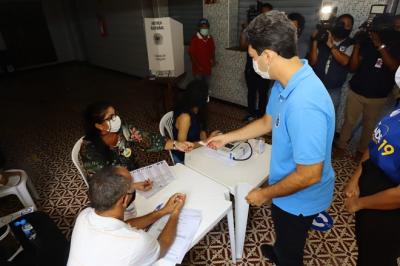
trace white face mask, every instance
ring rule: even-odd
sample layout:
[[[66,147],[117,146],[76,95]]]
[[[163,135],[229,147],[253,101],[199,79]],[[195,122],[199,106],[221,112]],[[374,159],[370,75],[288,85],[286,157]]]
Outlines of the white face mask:
[[[267,67],[267,71],[265,72],[261,71],[259,68],[258,63],[257,61],[253,59],[253,67],[254,71],[264,79],[271,79],[268,71],[269,70],[269,64]]]
[[[109,132],[114,133],[118,132],[121,126],[121,122],[122,124],[120,117],[116,115],[115,117],[108,121],[109,125]]]
[[[395,82],[400,89],[400,67],[399,67],[396,72],[395,75]]]

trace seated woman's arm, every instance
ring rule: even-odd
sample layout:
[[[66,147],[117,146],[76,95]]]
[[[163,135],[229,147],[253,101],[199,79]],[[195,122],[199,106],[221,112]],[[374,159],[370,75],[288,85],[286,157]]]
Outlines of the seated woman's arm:
[[[191,119],[190,115],[186,113],[181,113],[176,120],[176,124],[175,125],[177,129],[178,133],[177,140],[182,142],[187,141],[187,137],[190,127],[191,123]]]
[[[131,135],[131,141],[133,141],[143,150],[149,152],[158,152],[164,150],[170,150],[174,149],[174,141],[165,137],[164,137],[157,133],[153,133],[139,130],[133,127],[130,127]],[[193,144],[187,142],[183,142],[178,140],[175,145],[178,150],[185,152],[189,151],[193,148]]]

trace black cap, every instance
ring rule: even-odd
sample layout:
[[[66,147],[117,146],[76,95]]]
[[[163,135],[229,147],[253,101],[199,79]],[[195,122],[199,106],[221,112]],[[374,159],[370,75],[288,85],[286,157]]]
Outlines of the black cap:
[[[205,18],[203,18],[199,20],[198,25],[199,27],[204,26],[204,25],[209,27],[210,26],[209,21]]]

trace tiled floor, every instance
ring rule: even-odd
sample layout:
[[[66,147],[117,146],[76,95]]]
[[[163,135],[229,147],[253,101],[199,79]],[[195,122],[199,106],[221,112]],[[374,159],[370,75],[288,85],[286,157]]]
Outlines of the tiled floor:
[[[114,72],[82,65],[69,64],[60,66],[27,72],[14,77],[0,80],[0,96],[1,115],[0,146],[7,158],[7,167],[25,169],[33,180],[41,197],[38,206],[52,217],[63,232],[70,237],[74,220],[80,210],[87,205],[86,187],[74,167],[70,158],[73,144],[82,134],[81,112],[86,105],[95,100],[108,100],[118,108],[122,118],[130,121],[142,129],[157,131],[159,122],[154,119],[155,105],[159,104],[154,101],[154,87],[140,80]],[[354,218],[344,210],[342,193],[344,184],[352,172],[354,165],[346,160],[334,161],[334,166],[337,173],[334,202],[329,211],[335,222],[334,228],[326,233],[311,231],[305,250],[305,265],[355,265],[357,250],[354,238]],[[217,226],[185,256],[184,265],[230,265],[230,248],[226,220]],[[262,242],[272,243],[274,239],[272,222],[270,218],[270,211],[268,207],[257,208],[251,207],[250,212],[243,260],[237,265],[269,265],[263,260],[259,247]],[[243,124],[241,120],[245,114],[244,108],[213,101],[210,105],[210,129],[230,130]],[[163,152],[151,154],[138,154],[140,165],[144,165],[164,159],[168,159],[168,154]],[[3,198],[0,202],[1,210],[14,208],[15,201]]]

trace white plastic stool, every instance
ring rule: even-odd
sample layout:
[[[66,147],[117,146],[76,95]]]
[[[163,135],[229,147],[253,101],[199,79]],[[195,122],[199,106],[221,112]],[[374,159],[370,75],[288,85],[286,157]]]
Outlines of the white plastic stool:
[[[21,202],[25,207],[32,207],[36,210],[36,206],[29,192],[30,191],[35,199],[39,199],[38,194],[31,181],[28,177],[25,171],[18,169],[11,169],[4,172],[19,172],[20,176],[11,176],[7,184],[3,186],[0,186],[0,198],[13,194],[17,196]]]

